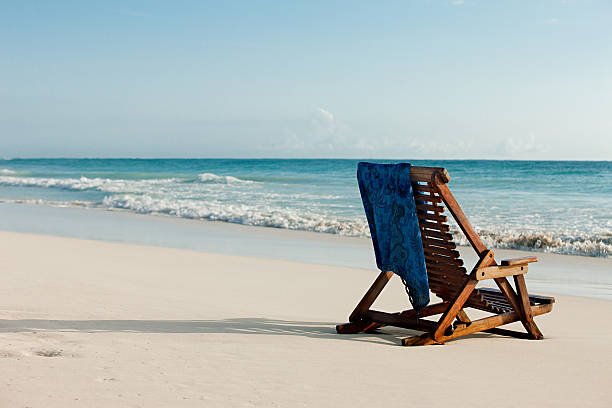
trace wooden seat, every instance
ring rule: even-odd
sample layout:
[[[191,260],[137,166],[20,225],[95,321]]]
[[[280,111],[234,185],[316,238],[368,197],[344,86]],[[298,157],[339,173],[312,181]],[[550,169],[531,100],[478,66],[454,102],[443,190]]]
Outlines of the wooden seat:
[[[338,333],[355,333],[374,330],[386,325],[415,329],[426,332],[421,336],[411,337],[403,340],[404,345],[440,344],[451,339],[480,331],[485,331],[518,337],[544,338],[533,320],[533,316],[550,312],[555,298],[535,295],[528,295],[524,279],[529,263],[538,262],[536,257],[506,260],[497,265],[493,252],[488,249],[473,228],[447,186],[450,178],[445,168],[423,167],[412,166],[411,179],[419,223],[430,289],[442,302],[428,306],[417,315],[413,310],[390,314],[369,309],[393,274],[391,270],[382,272],[350,316],[349,323],[337,326]],[[446,211],[450,213],[469,242],[480,258],[475,266],[468,272],[453,240]],[[465,311],[468,307],[495,314],[472,322]],[[520,320],[528,333],[523,333],[496,328],[499,326]],[[476,288],[478,281],[492,278],[500,289]],[[442,314],[438,322],[422,318],[438,314]],[[516,291],[506,278],[511,276],[514,280]]]

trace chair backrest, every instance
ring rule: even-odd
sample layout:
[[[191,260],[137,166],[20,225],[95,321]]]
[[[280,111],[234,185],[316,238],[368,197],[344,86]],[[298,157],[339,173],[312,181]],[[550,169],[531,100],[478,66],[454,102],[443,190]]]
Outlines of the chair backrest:
[[[450,181],[450,177],[446,169],[437,167],[428,167],[412,166],[411,171],[411,179],[421,234],[430,290],[444,301],[452,301],[465,282],[467,275],[467,271],[454,242],[445,212],[447,208],[475,250],[479,254],[488,249],[478,236],[446,185]],[[496,307],[477,290],[472,293],[468,302],[470,306],[489,311],[499,311]]]

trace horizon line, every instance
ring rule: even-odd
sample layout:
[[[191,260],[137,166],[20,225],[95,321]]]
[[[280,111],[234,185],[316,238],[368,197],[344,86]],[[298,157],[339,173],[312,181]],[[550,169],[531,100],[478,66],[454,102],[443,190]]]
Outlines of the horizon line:
[[[538,162],[612,162],[612,160],[598,159],[517,159],[513,158],[503,159],[496,159],[468,158],[464,159],[452,158],[408,158],[404,157],[396,158],[391,158],[373,157],[367,158],[363,157],[359,158],[321,157],[147,157],[125,156],[104,157],[88,156],[76,156],[72,157],[60,156],[51,156],[47,157],[41,156],[39,157],[19,157],[1,158],[0,161],[25,160],[288,160],[348,160],[405,160],[428,161],[509,161]]]

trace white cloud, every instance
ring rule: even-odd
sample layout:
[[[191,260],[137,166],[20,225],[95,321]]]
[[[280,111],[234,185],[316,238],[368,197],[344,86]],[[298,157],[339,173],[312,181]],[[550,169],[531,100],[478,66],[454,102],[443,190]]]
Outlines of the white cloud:
[[[505,156],[516,156],[525,154],[540,153],[545,153],[547,149],[545,145],[537,143],[534,133],[530,133],[527,137],[513,138],[509,137],[499,143],[497,147],[497,152]]]
[[[314,115],[315,119],[320,118],[324,120],[325,121],[332,122],[334,121],[334,117],[332,113],[322,108],[317,108],[315,111]]]
[[[561,20],[558,18],[550,18],[543,20],[542,23],[547,24],[556,24],[560,23]]]
[[[463,0],[454,0],[450,3],[454,6],[461,6],[465,4],[465,1]]]
[[[304,119],[290,122],[284,130],[283,142],[277,146],[278,150],[289,151],[298,156],[344,157],[348,154],[366,154],[374,149],[365,137],[356,135],[352,130],[349,125],[339,120],[329,111],[323,108],[317,108]]]

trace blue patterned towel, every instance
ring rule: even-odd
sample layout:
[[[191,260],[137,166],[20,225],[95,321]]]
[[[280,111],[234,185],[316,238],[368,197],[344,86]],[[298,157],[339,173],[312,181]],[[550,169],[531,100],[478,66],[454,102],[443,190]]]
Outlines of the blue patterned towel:
[[[382,271],[391,271],[400,276],[405,286],[411,303],[416,311],[422,310],[430,301],[427,275],[420,231],[410,179],[410,171],[411,165],[407,163],[393,164],[381,164],[361,162],[358,165],[357,175],[360,191],[372,238],[378,268]]]

